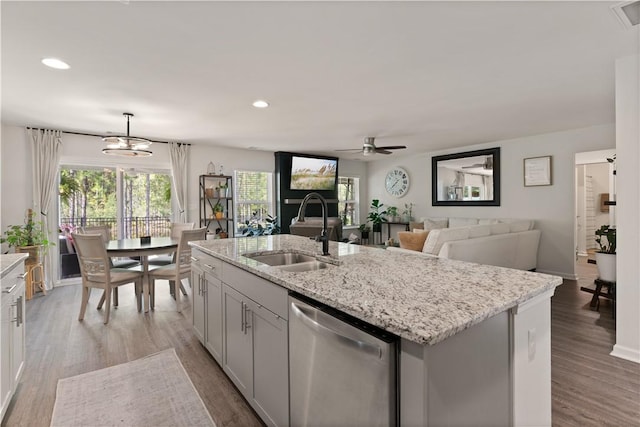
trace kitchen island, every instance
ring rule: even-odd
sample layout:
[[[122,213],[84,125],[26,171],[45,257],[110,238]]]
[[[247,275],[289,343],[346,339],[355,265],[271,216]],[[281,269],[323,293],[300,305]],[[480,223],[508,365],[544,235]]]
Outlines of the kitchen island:
[[[194,272],[203,272],[197,261],[199,256],[210,257],[209,267],[220,290],[212,292],[214,299],[219,291],[221,304],[210,300],[209,311],[214,307],[225,317],[226,278],[242,287],[254,279],[264,279],[259,286],[273,286],[273,292],[290,290],[327,305],[394,334],[400,337],[399,375],[400,425],[551,425],[550,370],[550,298],[562,278],[537,273],[387,251],[381,249],[331,242],[328,257],[320,256],[320,244],[300,236],[281,235],[194,242]],[[254,255],[292,252],[310,255],[323,262],[323,268],[307,271],[293,272],[257,261]],[[266,308],[282,323],[275,326],[277,330],[286,329],[287,313],[278,297],[267,296],[267,304],[257,303],[254,313]],[[225,369],[228,343],[223,330],[220,338],[213,334],[210,351]],[[212,295],[204,291],[202,276],[194,277],[194,293],[211,299]],[[268,424],[289,425],[285,415],[265,419]],[[237,370],[224,369],[238,386]],[[194,324],[199,315],[194,295]],[[237,293],[244,295],[255,291],[244,288]],[[243,299],[241,309],[250,311]],[[227,328],[224,317],[219,327]],[[251,324],[242,317],[243,327]],[[214,324],[219,315],[212,314]],[[286,344],[286,333],[281,340]]]

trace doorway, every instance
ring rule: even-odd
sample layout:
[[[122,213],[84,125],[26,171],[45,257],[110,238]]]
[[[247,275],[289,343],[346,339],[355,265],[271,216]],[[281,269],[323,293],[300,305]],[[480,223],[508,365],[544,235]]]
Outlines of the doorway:
[[[595,264],[588,263],[588,259],[594,259],[594,254],[597,248],[595,237],[595,231],[605,224],[615,226],[615,207],[604,202],[615,200],[615,185],[613,171],[613,165],[606,159],[615,157],[615,149],[576,153],[575,160],[575,223],[574,228],[575,256],[575,269],[577,280],[582,284],[592,284],[597,277],[597,268]]]

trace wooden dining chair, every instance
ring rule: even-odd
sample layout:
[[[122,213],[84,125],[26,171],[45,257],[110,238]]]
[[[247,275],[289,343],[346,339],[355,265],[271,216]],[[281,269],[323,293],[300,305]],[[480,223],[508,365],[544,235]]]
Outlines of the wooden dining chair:
[[[176,253],[175,262],[149,271],[148,273],[150,285],[150,301],[151,309],[154,309],[155,299],[155,280],[160,279],[164,279],[173,282],[174,294],[176,301],[177,311],[181,313],[181,307],[179,287],[182,279],[190,277],[191,267],[191,248],[187,243],[191,241],[205,240],[206,236],[206,228],[200,228],[191,230],[182,230],[178,246]]]
[[[110,311],[112,291],[119,286],[135,282],[135,293],[139,311],[141,311],[142,301],[142,282],[143,276],[142,272],[112,267],[106,249],[102,234],[92,234],[72,233],[78,256],[82,280],[82,301],[78,320],[83,320],[92,287],[103,289],[105,301],[104,324],[108,324]],[[98,309],[102,308],[99,304]]]
[[[195,223],[171,223],[170,228],[170,237],[177,240],[180,239],[181,233],[184,230],[191,230],[195,228]],[[148,261],[150,265],[162,266],[171,264],[175,262],[175,253],[163,255],[151,256]]]

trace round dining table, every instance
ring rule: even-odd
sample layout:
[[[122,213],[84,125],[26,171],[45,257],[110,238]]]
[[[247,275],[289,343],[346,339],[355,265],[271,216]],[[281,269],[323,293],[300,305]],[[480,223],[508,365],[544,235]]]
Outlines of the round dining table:
[[[155,255],[175,252],[180,240],[169,237],[151,237],[149,241],[144,243],[140,238],[130,239],[121,239],[109,241],[106,247],[107,253],[110,257],[140,257],[143,274],[143,291],[144,307],[145,313],[149,311],[149,279],[148,274],[149,268],[148,259],[149,255]]]

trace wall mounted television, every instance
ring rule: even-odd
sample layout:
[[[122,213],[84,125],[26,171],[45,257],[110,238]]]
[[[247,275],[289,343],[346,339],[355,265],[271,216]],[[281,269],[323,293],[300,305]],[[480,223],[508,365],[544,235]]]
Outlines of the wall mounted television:
[[[335,191],[337,183],[337,174],[338,158],[325,158],[295,155],[292,155],[291,159],[290,190]]]

